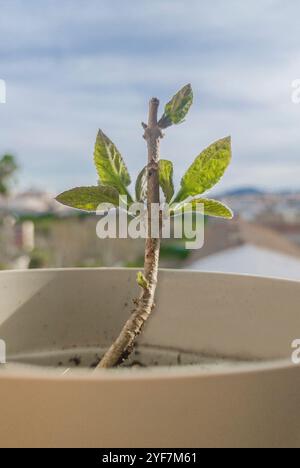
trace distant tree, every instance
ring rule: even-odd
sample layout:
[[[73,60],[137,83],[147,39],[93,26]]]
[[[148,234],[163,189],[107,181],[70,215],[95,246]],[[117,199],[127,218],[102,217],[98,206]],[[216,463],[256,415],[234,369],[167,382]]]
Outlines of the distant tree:
[[[9,154],[5,154],[0,160],[0,195],[4,195],[5,196],[9,194],[10,188],[11,180],[16,171],[17,171],[18,167],[16,162],[14,156],[13,156]]]
[[[30,256],[30,260],[28,268],[31,269],[40,269],[45,268],[48,266],[49,262],[49,257],[47,252],[43,250],[37,250],[37,249],[32,252]]]

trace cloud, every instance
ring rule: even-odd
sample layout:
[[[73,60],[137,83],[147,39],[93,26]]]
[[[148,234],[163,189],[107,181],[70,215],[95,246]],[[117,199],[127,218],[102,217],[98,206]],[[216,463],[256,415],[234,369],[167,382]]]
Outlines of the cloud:
[[[123,151],[132,173],[136,174],[145,163],[145,146],[141,136],[140,120],[145,119],[148,98],[157,93],[164,103],[181,85],[192,81],[197,99],[185,125],[170,129],[162,145],[162,156],[175,160],[177,180],[201,149],[214,140],[231,133],[233,138],[234,158],[233,169],[221,184],[257,183],[270,187],[299,185],[294,173],[299,160],[298,149],[300,141],[299,122],[300,107],[291,103],[291,82],[300,76],[298,47],[300,36],[297,19],[300,12],[300,4],[278,0],[255,0],[247,3],[236,0],[214,0],[207,2],[196,0],[155,0],[148,2],[117,0],[113,1],[51,0],[0,1],[1,14],[0,77],[7,80],[7,105],[0,105],[0,153],[9,150],[17,153],[23,168],[21,180],[23,185],[31,184],[57,190],[79,183],[94,183],[96,177],[92,162],[93,145],[97,128],[102,127]]]

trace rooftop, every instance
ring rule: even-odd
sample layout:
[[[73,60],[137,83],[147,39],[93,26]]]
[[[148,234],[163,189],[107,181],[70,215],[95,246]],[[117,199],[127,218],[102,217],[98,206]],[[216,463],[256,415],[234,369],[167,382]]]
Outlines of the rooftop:
[[[295,244],[287,239],[282,235],[268,228],[241,220],[237,219],[231,222],[226,222],[215,220],[211,221],[206,227],[205,234],[205,243],[203,248],[198,251],[193,251],[186,263],[185,268],[190,269],[251,274],[266,276],[273,276],[292,279],[300,279],[300,248]]]
[[[277,277],[289,279],[300,280],[300,259],[296,258],[270,250],[249,244],[231,248],[198,260],[189,265],[188,269],[218,272],[222,272],[257,275],[262,276]]]

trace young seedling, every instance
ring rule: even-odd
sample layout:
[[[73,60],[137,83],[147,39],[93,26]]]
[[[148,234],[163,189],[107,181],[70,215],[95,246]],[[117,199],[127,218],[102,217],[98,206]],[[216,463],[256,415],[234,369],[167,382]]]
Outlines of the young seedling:
[[[160,160],[160,141],[163,137],[163,130],[173,125],[182,123],[193,102],[193,93],[190,85],[186,85],[175,95],[165,107],[162,117],[158,119],[159,100],[155,98],[151,99],[149,107],[148,124],[143,123],[144,135],[148,149],[148,163],[136,179],[135,194],[136,201],[147,203],[147,235],[145,249],[144,272],[138,272],[137,281],[141,289],[140,297],[135,301],[135,309],[125,324],[118,337],[108,350],[100,362],[98,368],[108,368],[116,366],[124,361],[131,353],[137,338],[155,306],[154,302],[158,276],[158,272],[160,248],[160,234],[153,236],[151,228],[153,220],[152,213],[153,207],[160,202],[160,188],[164,195],[171,217],[181,213],[188,202],[195,212],[199,203],[204,207],[205,215],[230,219],[234,216],[231,210],[219,201],[204,198],[199,196],[217,184],[223,175],[231,160],[231,138],[227,137],[214,143],[197,156],[194,162],[182,178],[179,190],[175,195],[173,180],[173,163],[166,160]],[[59,195],[56,199],[62,204],[85,211],[95,212],[100,204],[109,203],[116,207],[119,207],[119,197],[127,196],[127,208],[129,212],[134,199],[127,189],[131,182],[130,176],[120,153],[116,147],[104,133],[100,130],[97,137],[95,146],[94,159],[99,179],[99,185],[92,187],[81,187],[70,190]]]

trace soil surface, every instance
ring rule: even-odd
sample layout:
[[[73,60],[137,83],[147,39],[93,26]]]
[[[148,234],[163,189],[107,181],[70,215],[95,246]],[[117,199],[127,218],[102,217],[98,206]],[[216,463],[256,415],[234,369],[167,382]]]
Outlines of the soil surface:
[[[206,371],[226,366],[235,367],[239,365],[252,364],[259,362],[259,360],[251,357],[233,357],[217,356],[200,354],[184,351],[147,346],[136,348],[128,360],[122,363],[120,367],[125,368],[148,368],[160,366],[167,367],[192,365],[200,365]],[[87,368],[92,369],[96,368],[102,357],[106,349],[93,348],[89,347],[83,348],[78,348],[74,346],[71,348],[39,352],[8,357],[8,363],[17,363],[38,366],[58,368],[63,372],[75,368]]]

